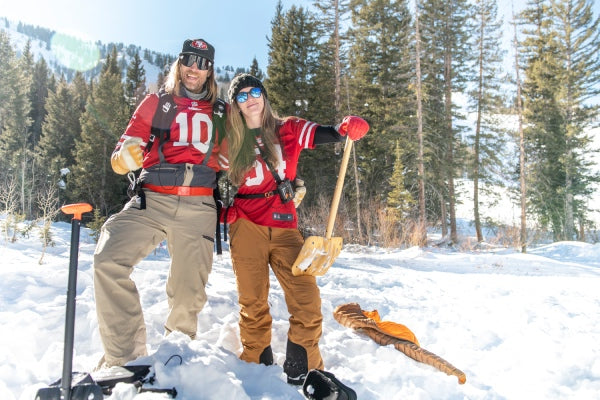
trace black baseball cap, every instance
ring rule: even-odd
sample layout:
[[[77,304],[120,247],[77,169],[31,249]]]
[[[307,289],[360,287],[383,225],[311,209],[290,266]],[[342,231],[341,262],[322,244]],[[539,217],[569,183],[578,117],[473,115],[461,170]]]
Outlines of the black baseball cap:
[[[209,60],[214,64],[214,55],[215,51],[214,47],[207,42],[203,39],[187,39],[183,44],[182,50],[180,55],[187,54],[193,54],[198,55]]]

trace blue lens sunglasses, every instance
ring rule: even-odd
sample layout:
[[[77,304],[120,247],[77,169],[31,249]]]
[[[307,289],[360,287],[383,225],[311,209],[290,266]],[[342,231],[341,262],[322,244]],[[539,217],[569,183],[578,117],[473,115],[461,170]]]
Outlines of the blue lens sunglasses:
[[[239,103],[243,103],[247,101],[248,99],[248,94],[254,98],[260,98],[262,94],[262,92],[261,88],[256,87],[252,87],[249,92],[242,92],[238,93],[236,97],[236,101]]]

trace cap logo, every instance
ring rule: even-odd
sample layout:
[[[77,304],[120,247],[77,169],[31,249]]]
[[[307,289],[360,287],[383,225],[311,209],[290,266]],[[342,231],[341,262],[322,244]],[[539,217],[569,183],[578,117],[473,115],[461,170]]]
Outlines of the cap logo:
[[[195,40],[190,43],[191,47],[201,50],[207,50],[208,48],[207,44],[203,41],[197,40]]]

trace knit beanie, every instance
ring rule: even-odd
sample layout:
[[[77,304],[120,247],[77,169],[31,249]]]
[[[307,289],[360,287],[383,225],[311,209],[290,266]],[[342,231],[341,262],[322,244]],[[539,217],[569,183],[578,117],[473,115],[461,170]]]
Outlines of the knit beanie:
[[[228,92],[228,97],[230,104],[233,104],[235,100],[238,93],[243,89],[249,87],[256,87],[260,88],[266,99],[267,95],[267,92],[261,81],[255,77],[251,75],[246,73],[242,73],[234,77],[230,84]]]
[[[198,55],[209,60],[214,64],[214,57],[215,51],[214,47],[207,42],[203,39],[187,39],[183,44],[182,50],[180,55],[185,54],[193,54]]]

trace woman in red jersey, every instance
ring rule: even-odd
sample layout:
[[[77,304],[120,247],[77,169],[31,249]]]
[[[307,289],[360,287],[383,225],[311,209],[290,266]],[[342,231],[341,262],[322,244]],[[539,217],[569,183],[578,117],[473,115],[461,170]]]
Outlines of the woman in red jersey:
[[[232,80],[228,93],[231,110],[228,116],[229,177],[238,190],[233,204],[227,211],[227,219],[230,224],[230,249],[238,290],[240,310],[239,328],[243,350],[240,358],[247,361],[269,365],[273,363],[271,344],[271,318],[268,305],[269,265],[283,289],[288,310],[290,314],[286,357],[283,367],[289,383],[301,385],[309,369],[323,369],[323,362],[318,345],[322,330],[322,321],[320,293],[314,276],[293,276],[291,268],[303,244],[303,238],[298,230],[293,188],[291,182],[295,181],[299,156],[302,149],[313,149],[315,145],[342,141],[344,135],[356,141],[366,134],[369,128],[367,122],[357,116],[347,116],[339,126],[324,126],[295,117],[279,119],[271,109],[266,90],[261,81],[248,74],[240,74]]]

